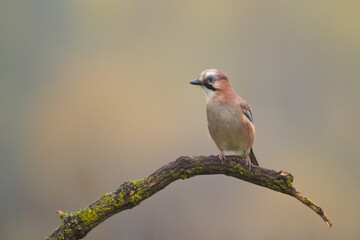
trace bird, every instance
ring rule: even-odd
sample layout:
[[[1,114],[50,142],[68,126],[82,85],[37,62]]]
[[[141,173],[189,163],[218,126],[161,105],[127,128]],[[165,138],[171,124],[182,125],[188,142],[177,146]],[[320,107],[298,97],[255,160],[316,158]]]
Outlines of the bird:
[[[231,86],[227,76],[221,69],[205,69],[197,79],[190,81],[190,84],[201,86],[205,96],[206,102],[206,109],[209,134],[215,143],[220,152],[219,159],[223,165],[226,158],[223,151],[230,151],[234,152],[242,158],[245,159],[246,166],[249,166],[250,171],[252,166],[260,166],[253,152],[253,145],[255,137],[255,130],[252,113],[250,106],[242,97],[238,96]]]

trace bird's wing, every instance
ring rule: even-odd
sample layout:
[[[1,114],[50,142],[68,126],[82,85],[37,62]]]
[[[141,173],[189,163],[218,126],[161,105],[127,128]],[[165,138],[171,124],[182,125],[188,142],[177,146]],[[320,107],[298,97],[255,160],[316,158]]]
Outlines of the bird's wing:
[[[243,112],[248,119],[253,123],[253,119],[251,109],[249,105],[245,102],[244,102],[240,104],[241,107]],[[253,165],[259,166],[259,164],[255,156],[252,148],[251,148],[249,153],[249,157]]]
[[[253,123],[253,119],[251,110],[250,106],[246,103],[241,103],[240,105],[242,109],[243,112],[246,116],[251,122],[252,123]]]

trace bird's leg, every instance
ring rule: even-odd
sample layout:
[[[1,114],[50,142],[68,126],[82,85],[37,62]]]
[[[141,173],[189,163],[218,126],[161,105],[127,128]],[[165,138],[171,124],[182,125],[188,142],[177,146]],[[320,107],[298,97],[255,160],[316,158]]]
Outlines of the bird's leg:
[[[234,151],[237,155],[241,157],[241,159],[245,160],[245,165],[248,166],[249,166],[249,171],[251,171],[251,168],[253,165],[247,152],[248,151],[242,150],[236,150],[238,151]]]
[[[224,152],[221,148],[220,151],[219,158],[222,164],[224,164],[224,160],[226,160],[224,153]]]
[[[253,164],[252,163],[248,155],[246,154],[245,162],[246,166],[249,166],[249,171],[251,171],[251,168]]]

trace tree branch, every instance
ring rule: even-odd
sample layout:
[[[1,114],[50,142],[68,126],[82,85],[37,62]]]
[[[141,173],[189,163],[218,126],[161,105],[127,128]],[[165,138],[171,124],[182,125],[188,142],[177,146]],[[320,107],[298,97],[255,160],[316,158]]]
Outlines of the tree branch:
[[[59,210],[58,213],[62,221],[60,226],[51,233],[46,239],[81,239],[89,232],[104,220],[121,211],[135,207],[141,202],[164,188],[171,183],[179,179],[184,179],[199,175],[203,175],[222,174],[233,177],[286,194],[294,197],[320,215],[330,228],[332,223],[323,210],[308,198],[304,196],[292,186],[293,176],[289,173],[267,169],[254,166],[250,172],[244,161],[237,156],[227,156],[224,165],[220,162],[218,156],[198,156],[196,157],[181,157],[174,161],[162,167],[146,178],[139,180],[125,182],[117,189],[111,193],[107,193],[89,206],[77,212],[65,213]]]

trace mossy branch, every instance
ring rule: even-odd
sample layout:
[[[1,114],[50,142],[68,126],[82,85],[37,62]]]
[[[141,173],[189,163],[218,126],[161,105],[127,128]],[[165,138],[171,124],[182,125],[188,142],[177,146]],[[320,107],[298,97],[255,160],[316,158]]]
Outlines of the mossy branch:
[[[218,156],[199,156],[197,157],[181,157],[176,160],[162,167],[146,178],[139,180],[125,182],[117,189],[111,193],[107,193],[89,206],[77,212],[67,213],[60,211],[57,212],[61,219],[61,225],[50,234],[46,239],[81,239],[89,232],[104,220],[121,211],[135,207],[141,202],[164,188],[171,183],[179,179],[184,179],[199,175],[222,174],[233,177],[283,193],[294,197],[309,207],[324,219],[330,228],[332,223],[323,210],[308,198],[304,196],[293,187],[293,176],[289,173],[267,169],[254,166],[250,172],[244,161],[237,156],[227,156],[226,160],[224,164],[220,162]]]

